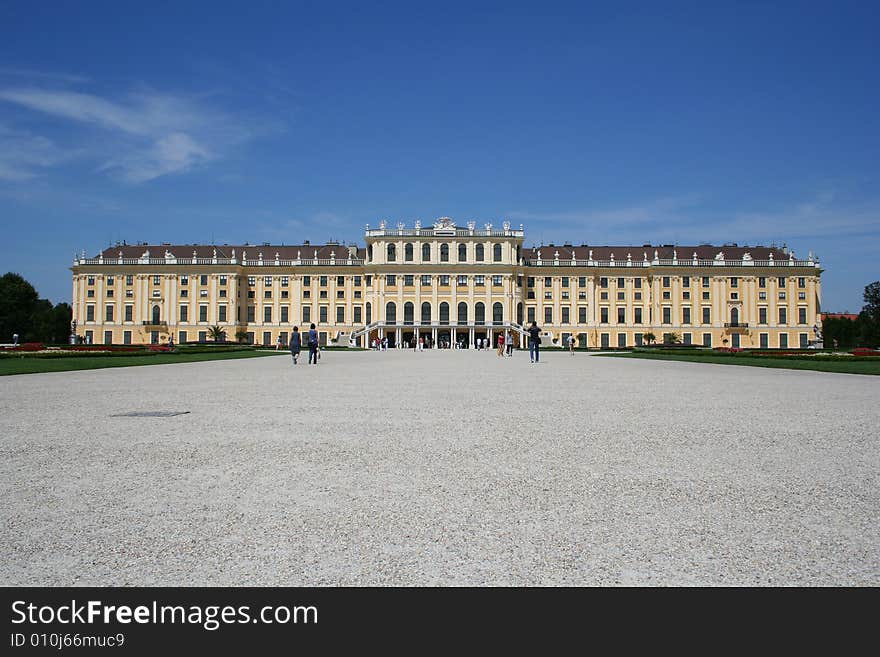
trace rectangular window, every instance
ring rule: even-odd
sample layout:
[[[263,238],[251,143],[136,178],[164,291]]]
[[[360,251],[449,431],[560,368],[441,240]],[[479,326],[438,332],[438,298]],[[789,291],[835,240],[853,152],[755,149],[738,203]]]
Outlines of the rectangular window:
[[[362,277],[359,275],[355,275],[353,283],[354,287],[360,287],[362,284]]]
[[[527,287],[534,287],[535,283],[535,277],[527,277]]]
[[[769,334],[765,333],[761,333],[759,336],[759,345],[761,349],[769,349]]]
[[[706,291],[702,293],[702,299],[705,300],[710,300],[710,292]]]
[[[311,291],[307,289],[302,291],[302,295],[304,299],[310,299],[311,297]],[[249,291],[249,298],[253,298],[253,293]]]
[[[568,276],[563,276],[561,280],[562,280],[561,284],[563,288],[568,288],[570,280]]]
[[[608,300],[608,292],[603,292],[605,291],[601,292],[600,293],[600,299],[603,300]]]
[[[600,336],[600,340],[601,348],[606,349],[610,347],[610,333],[602,333]]]
[[[682,324],[691,324],[691,307],[682,307]]]
[[[133,305],[126,305],[124,308],[124,321],[129,322],[133,321]]]
[[[182,304],[179,309],[179,322],[184,323],[188,321],[188,306]]]
[[[642,324],[643,322],[642,315],[643,313],[643,309],[637,306],[634,310],[634,324]]]
[[[621,288],[625,287],[625,279],[622,277],[618,277],[617,280],[617,288]]]
[[[493,287],[494,286],[502,286],[502,276],[500,275],[493,275],[492,280]]]
[[[431,276],[429,275],[422,275],[421,278],[421,286],[430,287],[431,285]]]
[[[439,285],[442,286],[449,286],[450,280],[450,276],[448,275],[440,275],[439,279]]]
[[[566,306],[561,308],[562,318],[562,324],[570,324],[570,308]]]
[[[457,278],[457,285],[460,286],[466,286],[467,284],[467,276],[465,275],[458,275]]]
[[[760,277],[759,276],[758,281],[759,288],[766,288],[766,277]]]
[[[758,323],[765,325],[767,324],[767,307],[758,307]]]
[[[327,323],[328,319],[328,306],[319,306],[319,323]]]
[[[328,283],[328,277],[326,276],[320,276],[319,279],[319,286],[322,287],[327,287]]]
[[[705,276],[703,277],[702,278],[702,288],[706,288],[710,287],[710,277],[706,276]]]
[[[106,281],[106,285],[109,287],[114,285],[115,281],[114,276],[107,276]]]
[[[368,275],[366,276],[365,277],[365,284],[368,288],[372,286],[372,275]]]
[[[600,307],[600,323],[607,324],[609,320],[609,311],[608,307]]]
[[[311,276],[305,275],[303,277],[303,287],[310,287],[311,285]]]
[[[798,307],[798,323],[802,325],[807,324],[807,307]]]
[[[219,278],[219,286],[223,286],[227,285],[227,276],[225,275],[220,275]],[[287,284],[288,277],[283,277],[282,280],[282,284],[286,286]]]
[[[784,277],[778,277],[778,287],[783,288],[786,286],[786,278]]]
[[[264,323],[271,323],[272,319],[272,306],[264,306],[264,317],[263,319]]]
[[[702,317],[701,324],[707,325],[711,323],[711,307],[702,307]]]
[[[343,324],[345,320],[345,306],[336,306],[336,323]]]
[[[805,349],[809,346],[808,339],[808,333],[799,333],[799,348]]]
[[[686,345],[691,345],[692,343],[692,334],[690,333],[683,333],[682,337],[683,339],[683,344]]]
[[[311,307],[307,305],[302,307],[302,320],[303,324],[309,324],[311,321]]]
[[[662,286],[665,287],[670,287],[670,277],[668,276],[663,276],[662,279]]]
[[[712,334],[710,333],[703,333],[703,346],[706,347],[711,347],[712,345]]]
[[[189,282],[189,277],[186,275],[181,275],[180,278],[180,285],[183,286],[188,286]]]
[[[634,300],[638,301],[642,300],[642,293],[640,292],[635,292],[634,295]]]
[[[204,286],[208,285],[208,276],[206,275],[201,275],[200,278],[200,283],[203,287]]]
[[[283,323],[289,323],[289,306],[281,306],[281,317],[280,321]]]
[[[207,340],[207,331],[199,331],[198,334],[198,341],[201,342],[206,342]]]
[[[108,330],[104,332],[104,344],[105,344],[109,345],[113,343],[113,335],[112,331]]]
[[[248,276],[248,286],[252,287],[256,285],[256,277],[254,276]],[[309,277],[304,277],[307,278]]]
[[[608,286],[608,278],[606,277],[600,277],[600,288],[607,288]]]
[[[219,297],[222,298],[226,298],[227,296],[227,291],[226,289],[223,289],[219,290]],[[287,294],[288,293],[284,291],[283,296]]]
[[[208,306],[204,305],[199,305],[199,322],[208,322]]]
[[[617,344],[618,348],[624,348],[627,346],[626,333],[617,333]]]
[[[105,321],[110,322],[114,321],[113,320],[113,308],[115,308],[111,305],[107,305],[106,307],[105,305]]]
[[[354,306],[353,310],[354,316],[353,322],[356,324],[360,324],[362,321],[362,306]]]
[[[553,314],[552,311],[552,307],[546,306],[544,309],[544,324],[552,324],[552,318]]]
[[[267,332],[263,332],[262,344],[265,346],[272,346],[271,332],[265,331]]]
[[[126,286],[132,286],[133,284],[133,275],[126,275]]]
[[[586,280],[587,280],[585,276],[582,276],[578,278],[578,283],[579,287],[583,288],[586,287]]]
[[[549,300],[552,299],[552,292],[550,291],[545,291],[544,294],[544,298],[545,300]]]
[[[788,348],[788,334],[784,333],[779,334],[779,348],[784,349]]]
[[[578,323],[583,324],[587,323],[587,307],[578,307]]]
[[[738,277],[730,277],[729,279],[730,283],[730,287],[735,288],[739,287],[738,286]]]
[[[625,324],[626,322],[625,318],[626,314],[624,307],[617,307],[617,324]]]
[[[663,291],[662,294],[662,299],[665,300],[670,300],[671,298],[671,292],[669,291]]]
[[[733,300],[738,300],[738,292],[731,292],[730,295],[730,299]]]
[[[637,277],[633,279],[634,283],[634,287],[637,289],[641,289],[642,287],[642,279],[641,277]]]
[[[410,287],[414,285],[414,276],[412,275],[405,275],[404,278],[404,286]]]
[[[665,305],[662,309],[662,324],[671,324],[671,307]]]
[[[218,322],[227,322],[227,306],[221,304],[218,308]]]
[[[161,283],[161,276],[157,275],[154,275],[153,278],[153,285],[160,285]]]
[[[337,276],[336,280],[336,284],[339,288],[340,287],[344,286],[345,283],[344,276]]]
[[[396,281],[396,275],[392,274],[388,274],[386,277],[386,285],[391,287],[396,286],[397,282]]]
[[[530,324],[536,321],[536,310],[534,306],[527,307],[527,322]]]
[[[544,287],[552,287],[552,278],[550,277],[545,277],[544,280]]]
[[[484,286],[485,284],[485,277],[482,275],[477,275],[474,277],[475,285],[476,286]]]
[[[86,322],[94,322],[95,316],[95,305],[87,305],[86,310]]]
[[[685,288],[689,288],[690,286],[690,277],[688,276],[683,276],[682,279],[682,287]]]
[[[797,282],[798,289],[799,288],[805,288],[806,286],[806,281],[805,277],[798,277]]]
[[[247,322],[252,323],[256,322],[255,321],[255,306],[249,305],[247,308]]]
[[[345,291],[343,290],[337,290],[336,294],[336,298],[340,300],[344,299],[345,297]]]
[[[617,300],[621,301],[625,300],[625,292],[618,292],[617,295]]]
[[[123,332],[123,344],[130,345],[131,343],[132,336],[132,332],[129,330]]]
[[[787,324],[787,308],[781,306],[778,310],[778,324]]]
[[[685,300],[690,300],[691,296],[690,297],[690,292],[686,291],[682,293],[682,298]]]
[[[635,346],[642,346],[643,344],[643,334],[641,333],[636,333],[635,335],[634,333]]]

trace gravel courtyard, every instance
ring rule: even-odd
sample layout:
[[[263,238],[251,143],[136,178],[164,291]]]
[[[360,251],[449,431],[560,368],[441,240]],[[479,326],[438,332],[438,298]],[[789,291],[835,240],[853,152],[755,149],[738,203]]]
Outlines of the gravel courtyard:
[[[879,585],[880,576],[880,377],[545,353],[540,365],[529,365],[527,353],[500,360],[493,352],[327,352],[318,367],[292,366],[289,356],[0,377],[0,431],[2,514],[0,582],[13,585]],[[174,417],[118,416],[137,411],[187,411]]]

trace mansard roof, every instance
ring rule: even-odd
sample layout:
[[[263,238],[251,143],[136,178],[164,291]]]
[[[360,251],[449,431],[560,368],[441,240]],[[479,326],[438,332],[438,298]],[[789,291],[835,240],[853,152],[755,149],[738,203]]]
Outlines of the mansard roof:
[[[574,259],[581,260],[589,259],[591,251],[593,260],[610,260],[612,253],[616,261],[627,260],[628,253],[635,260],[642,261],[646,256],[649,261],[654,258],[655,250],[659,259],[670,259],[689,260],[693,258],[695,252],[698,260],[714,260],[719,253],[724,253],[724,260],[740,260],[747,253],[755,260],[768,260],[772,252],[773,260],[789,260],[790,251],[775,247],[753,246],[728,246],[708,245],[690,246],[684,245],[594,246],[590,245],[572,246],[562,246],[550,244],[522,249],[522,258],[528,260],[537,259],[539,250],[542,260],[554,260],[558,251],[560,260],[571,260],[574,252]]]
[[[347,259],[349,254],[349,246],[345,244],[330,243],[324,244],[280,245],[262,244],[225,245],[165,244],[116,245],[106,248],[101,253],[104,259],[114,259],[119,257],[126,258],[140,258],[148,251],[151,258],[162,258],[167,251],[176,258],[192,258],[194,253],[196,258],[213,258],[215,249],[217,258],[232,258],[234,249],[236,259],[241,259],[244,252],[250,260],[256,260],[261,252],[264,260],[274,260],[276,252],[282,260],[322,258],[329,259],[334,252],[336,259]],[[366,248],[354,246],[356,258],[365,259]]]

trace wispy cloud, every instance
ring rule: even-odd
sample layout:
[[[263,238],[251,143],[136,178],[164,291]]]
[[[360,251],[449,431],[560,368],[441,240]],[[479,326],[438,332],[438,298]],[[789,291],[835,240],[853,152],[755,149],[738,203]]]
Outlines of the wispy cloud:
[[[25,131],[15,130],[0,124],[0,181],[19,182],[34,179],[40,170],[74,158],[78,152],[61,148],[48,138]]]
[[[106,135],[107,140],[92,149],[101,160],[97,170],[107,172],[129,182],[142,183],[167,174],[186,172],[199,165],[221,157],[236,145],[254,136],[256,132],[248,127],[248,122],[217,109],[194,97],[149,91],[132,92],[119,98],[108,98],[76,91],[27,87],[23,88],[0,88],[0,100],[52,117],[94,128]]]

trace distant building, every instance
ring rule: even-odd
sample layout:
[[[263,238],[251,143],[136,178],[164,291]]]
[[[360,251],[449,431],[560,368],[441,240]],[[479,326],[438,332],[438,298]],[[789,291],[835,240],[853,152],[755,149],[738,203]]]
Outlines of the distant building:
[[[855,313],[820,313],[821,320],[828,319],[848,319],[854,321],[858,319],[859,315]]]
[[[78,257],[73,264],[73,311],[79,332],[96,343],[158,343],[173,337],[177,343],[208,340],[210,327],[219,326],[227,339],[274,345],[277,338],[286,344],[293,325],[317,324],[322,342],[366,345],[371,339],[387,337],[392,345],[413,344],[422,336],[435,345],[460,343],[471,348],[479,337],[493,340],[499,332],[536,322],[546,334],[545,344],[564,345],[571,334],[581,347],[628,347],[642,344],[648,332],[659,342],[674,335],[683,343],[713,346],[786,348],[809,345],[820,332],[820,264],[811,256],[798,260],[793,252],[773,247],[640,245],[636,246],[545,245],[524,249],[524,231],[504,222],[500,228],[487,224],[479,230],[473,221],[461,228],[445,216],[429,227],[380,224],[365,231],[365,247],[332,243],[317,245],[126,245],[108,248],[95,257]]]

